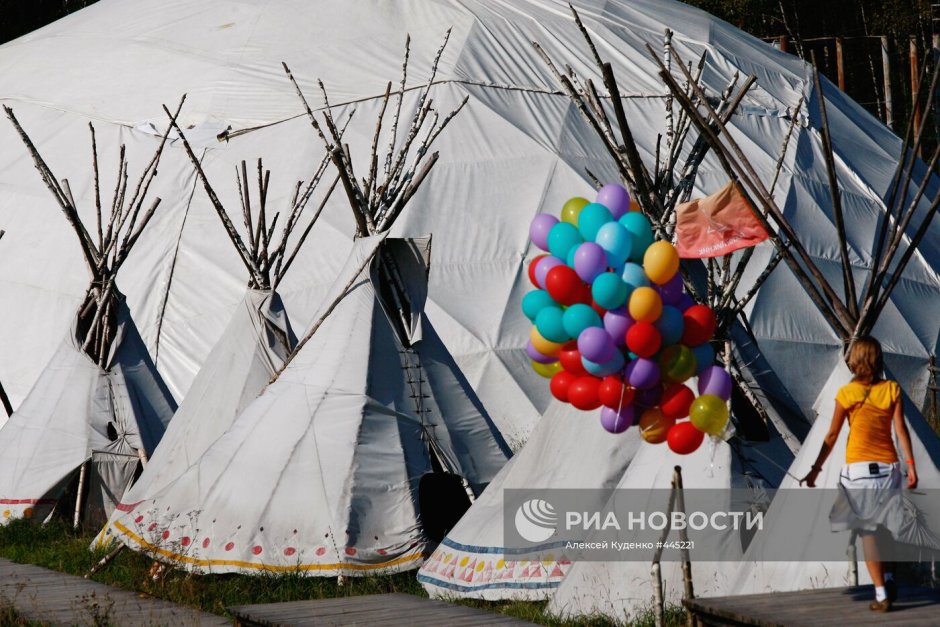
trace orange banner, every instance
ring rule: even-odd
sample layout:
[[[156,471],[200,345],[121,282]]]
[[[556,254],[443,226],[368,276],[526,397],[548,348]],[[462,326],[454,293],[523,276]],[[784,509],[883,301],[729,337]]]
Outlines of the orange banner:
[[[680,258],[702,258],[722,256],[739,249],[754,246],[768,238],[768,234],[757,218],[748,202],[734,183],[730,181],[725,187],[710,196],[677,205],[676,245]]]

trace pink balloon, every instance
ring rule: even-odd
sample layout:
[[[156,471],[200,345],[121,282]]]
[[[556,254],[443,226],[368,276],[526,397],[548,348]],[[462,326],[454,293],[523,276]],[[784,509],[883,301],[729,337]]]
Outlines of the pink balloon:
[[[635,411],[633,405],[627,405],[618,410],[612,409],[606,406],[601,408],[600,420],[603,427],[606,431],[616,434],[624,432],[633,424],[635,417]]]
[[[704,369],[698,376],[698,389],[700,395],[711,394],[719,397],[725,401],[729,401],[732,390],[732,380],[729,374],[721,367],[717,365],[713,365]]]
[[[536,264],[534,273],[538,287],[545,289],[545,279],[548,272],[553,268],[565,264],[559,259],[551,255],[540,258]]]
[[[560,221],[556,217],[549,214],[539,214],[531,221],[529,232],[531,241],[539,248],[544,251],[548,251],[548,234],[552,227]]]
[[[593,242],[586,242],[579,245],[574,254],[574,268],[579,277],[587,283],[591,283],[595,278],[606,270],[607,266],[607,258],[606,253],[602,247]]]

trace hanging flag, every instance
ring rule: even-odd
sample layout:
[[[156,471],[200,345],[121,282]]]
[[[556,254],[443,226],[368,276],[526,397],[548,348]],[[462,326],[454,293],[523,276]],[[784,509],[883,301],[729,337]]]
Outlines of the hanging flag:
[[[768,234],[754,214],[754,210],[734,183],[730,182],[719,191],[709,196],[678,205],[676,211],[676,247],[681,258],[705,258],[725,255],[739,249],[754,246],[768,238]]]

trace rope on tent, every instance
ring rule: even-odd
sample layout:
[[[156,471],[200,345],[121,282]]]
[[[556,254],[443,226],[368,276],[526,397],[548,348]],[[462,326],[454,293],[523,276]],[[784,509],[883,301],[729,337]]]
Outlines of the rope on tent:
[[[0,382],[0,406],[2,406],[7,416],[12,416],[13,412],[12,406],[8,397],[2,385],[2,382]],[[2,239],[5,234],[4,230],[0,229],[0,239]]]

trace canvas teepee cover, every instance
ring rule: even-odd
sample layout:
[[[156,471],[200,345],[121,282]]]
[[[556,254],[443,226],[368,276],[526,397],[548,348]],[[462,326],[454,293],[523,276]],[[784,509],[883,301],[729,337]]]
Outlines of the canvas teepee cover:
[[[76,526],[81,522],[101,525],[129,486],[139,466],[156,449],[176,406],[154,365],[116,283],[116,275],[161,202],[158,197],[144,210],[147,192],[154,177],[166,139],[162,139],[134,189],[129,187],[124,145],[120,151],[121,173],[109,217],[102,215],[95,130],[90,124],[97,211],[97,229],[87,229],[79,216],[68,180],[56,178],[9,107],[4,110],[32,157],[37,169],[76,235],[92,279],[73,324],[25,400],[0,431],[0,523],[13,518],[45,517],[65,499],[75,512],[61,512],[72,518]]]
[[[426,287],[429,240],[387,240],[383,235],[359,239],[317,317],[323,322],[273,384],[241,413],[229,431],[178,479],[134,508],[123,521],[114,525],[115,536],[129,546],[154,552],[159,558],[185,568],[222,572],[295,571],[321,575],[396,571],[414,567],[430,547],[420,514],[433,516],[439,504],[418,501],[423,477],[437,468],[462,476],[474,493],[479,493],[506,461],[507,448],[421,310]],[[391,289],[378,270],[382,254],[392,257],[407,288],[410,312],[389,305],[385,294]]]

